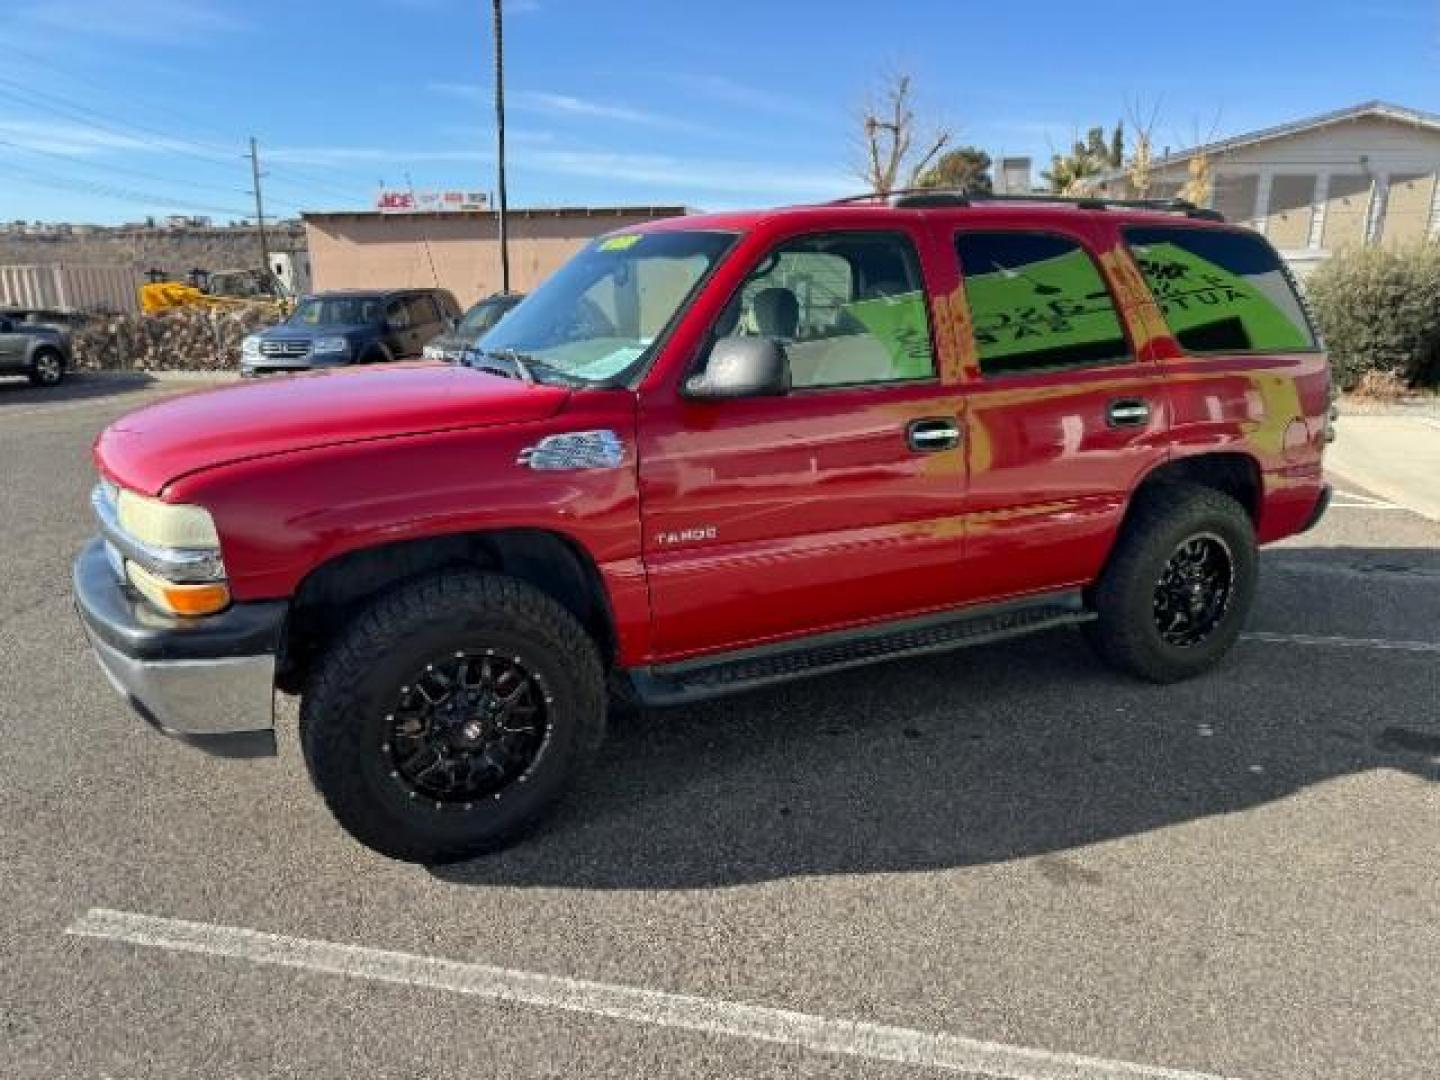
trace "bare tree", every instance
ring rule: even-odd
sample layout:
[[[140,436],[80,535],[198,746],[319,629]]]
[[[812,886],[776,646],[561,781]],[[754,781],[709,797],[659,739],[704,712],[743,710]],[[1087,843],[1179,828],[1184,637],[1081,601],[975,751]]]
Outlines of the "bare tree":
[[[1127,116],[1132,133],[1132,147],[1130,155],[1124,166],[1133,197],[1143,199],[1148,198],[1153,182],[1154,145],[1153,138],[1161,106],[1158,101],[1148,110],[1143,108],[1141,101],[1137,98],[1133,104],[1126,104]]]
[[[951,139],[951,131],[939,124],[920,135],[912,105],[912,79],[908,74],[897,73],[886,77],[881,91],[866,104],[862,117],[865,158],[857,173],[872,191],[885,195],[899,187],[912,186]]]
[[[1220,117],[1218,109],[1208,131],[1202,138],[1198,119],[1192,125],[1194,134],[1192,155],[1189,162],[1187,179],[1178,192],[1178,197],[1199,206],[1208,206],[1212,200],[1215,182],[1212,157],[1209,148],[1215,141],[1220,124]]]

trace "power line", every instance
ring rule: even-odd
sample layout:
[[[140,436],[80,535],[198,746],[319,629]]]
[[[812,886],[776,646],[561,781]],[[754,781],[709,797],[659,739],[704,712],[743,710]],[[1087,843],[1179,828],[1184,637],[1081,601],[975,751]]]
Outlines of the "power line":
[[[97,110],[55,93],[38,89],[0,75],[0,98],[70,120],[90,129],[122,140],[107,148],[121,150],[138,146],[189,158],[211,166],[225,167],[234,159],[220,143],[206,143]],[[348,201],[356,199],[353,189],[346,189],[330,179],[293,165],[279,165],[271,163],[270,172],[283,174],[271,180],[293,187],[308,190],[322,189]],[[303,209],[300,204],[287,199],[283,204],[297,210]]]
[[[226,166],[230,161],[224,157],[212,157],[205,144],[155,131],[156,138],[136,136],[122,127],[116,127],[88,118],[92,116],[107,120],[105,114],[69,103],[55,95],[43,94],[30,90],[14,91],[0,88],[0,99],[7,98],[48,113],[63,116],[95,131],[125,140],[100,149],[124,150],[134,145],[198,160],[212,166]],[[112,166],[118,171],[123,171],[168,183],[176,182],[131,168]],[[9,143],[8,145],[74,162],[70,156]],[[290,182],[293,186],[316,187],[320,182],[308,180]],[[291,200],[277,200],[293,210],[302,210],[301,205]],[[221,191],[218,185],[195,181],[186,183]],[[205,148],[207,153],[199,153],[186,149],[186,145]],[[225,193],[245,193],[245,188],[224,188]],[[152,129],[126,124],[135,130],[152,133]],[[0,84],[13,85],[13,81],[0,76]],[[350,200],[354,195],[344,191],[343,197]],[[224,153],[216,148],[213,153]],[[338,193],[341,189],[335,186],[334,191]]]
[[[21,180],[126,202],[226,215],[235,218],[248,217],[248,212],[234,208],[187,202],[169,196],[60,176],[7,162],[0,162],[0,172],[7,172]]]
[[[192,188],[203,188],[226,195],[244,194],[246,189],[192,180],[179,180],[173,177],[108,162],[101,162],[18,143],[0,138],[0,145],[28,154],[38,155],[62,161],[72,165],[103,170],[109,173],[122,173],[139,178],[166,184],[180,184]]]
[[[11,89],[0,89],[0,96],[74,120],[86,127],[142,145],[197,159],[211,165],[229,164],[229,156],[226,150],[121,120],[54,94],[35,90],[0,76],[0,86]],[[111,148],[124,150],[126,145],[120,144]]]
[[[307,187],[326,187],[348,199],[353,197],[353,192],[336,184],[329,178],[295,166],[276,164],[272,159],[268,167],[271,173],[288,173],[297,179],[286,180],[283,176],[273,182],[286,183],[296,186],[303,184]],[[147,100],[131,98],[129,104],[187,125],[193,125],[196,118],[192,115],[188,116],[175,109]],[[71,72],[68,77],[74,77],[114,98],[114,91],[92,78]],[[47,65],[51,62],[31,51],[7,47],[9,50],[25,57],[33,63]],[[156,129],[140,128],[160,135],[169,142],[175,138],[167,133],[161,133]],[[9,85],[22,87],[30,93],[38,93],[32,88],[26,88],[12,80],[5,80]],[[54,94],[48,94],[54,100],[66,101]],[[93,115],[102,115],[92,110],[87,110]],[[77,109],[85,107],[72,103]],[[204,148],[200,142],[192,144]],[[217,159],[216,164],[222,164],[223,160]],[[115,122],[129,124],[128,120]]]

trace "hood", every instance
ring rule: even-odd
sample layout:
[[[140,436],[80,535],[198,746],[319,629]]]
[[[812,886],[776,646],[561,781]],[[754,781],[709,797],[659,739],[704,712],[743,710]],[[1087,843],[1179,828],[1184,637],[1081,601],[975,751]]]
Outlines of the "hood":
[[[534,421],[554,415],[570,395],[565,388],[526,383],[462,367],[426,364],[392,364],[275,379],[189,394],[143,408],[116,421],[101,434],[94,449],[98,466],[115,481],[152,495],[183,475],[236,461],[330,445],[447,430]]]
[[[374,325],[362,323],[350,324],[295,325],[287,323],[280,323],[257,332],[254,336],[263,340],[280,339],[311,339],[322,336],[346,336],[377,333],[378,328]]]

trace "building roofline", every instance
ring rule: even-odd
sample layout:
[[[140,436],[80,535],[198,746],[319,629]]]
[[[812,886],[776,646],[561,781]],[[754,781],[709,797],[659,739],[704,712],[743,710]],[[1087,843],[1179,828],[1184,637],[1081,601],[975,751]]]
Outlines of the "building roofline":
[[[507,208],[507,217],[525,219],[631,217],[635,216],[658,217],[675,217],[696,213],[692,208],[676,204],[660,205],[584,206],[568,206],[537,208]],[[304,211],[299,215],[304,222],[349,219],[395,218],[400,219],[434,219],[495,218],[499,213],[493,209],[468,209],[451,211],[414,211],[386,212],[370,210]]]
[[[1355,105],[1265,128],[1249,133],[1182,150],[1154,160],[1151,167],[1160,168],[1184,162],[1202,153],[1212,157],[1256,143],[1289,136],[1305,131],[1372,116],[1440,131],[1440,113],[1413,109],[1380,100],[1372,100]],[[1115,170],[1116,176],[1124,170]]]

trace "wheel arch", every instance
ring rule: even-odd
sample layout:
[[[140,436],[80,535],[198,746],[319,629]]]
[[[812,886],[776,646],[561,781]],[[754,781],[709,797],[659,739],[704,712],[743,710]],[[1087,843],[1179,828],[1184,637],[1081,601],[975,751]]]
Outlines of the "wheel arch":
[[[1258,460],[1248,453],[1233,451],[1208,451],[1170,459],[1160,464],[1141,476],[1129,494],[1121,520],[1111,539],[1108,551],[1097,576],[1103,575],[1113,558],[1120,539],[1131,526],[1139,506],[1145,502],[1147,494],[1165,486],[1186,483],[1209,487],[1232,497],[1244,508],[1254,528],[1259,532],[1263,502],[1263,475]],[[1087,600],[1093,594],[1093,581],[1086,590]]]
[[[522,580],[559,602],[591,636],[606,664],[613,663],[618,647],[614,614],[600,570],[584,547],[563,533],[539,528],[509,528],[443,535],[364,547],[344,552],[313,568],[293,593],[276,683],[290,693],[299,690],[316,658],[359,608],[383,593],[427,575],[449,569],[486,569]]]
[[[1137,503],[1146,492],[1160,484],[1189,483],[1212,488],[1234,498],[1246,511],[1253,525],[1259,527],[1263,502],[1263,475],[1259,461],[1250,454],[1238,451],[1208,451],[1170,459],[1143,475],[1133,489],[1127,502],[1124,526],[1131,516]]]

